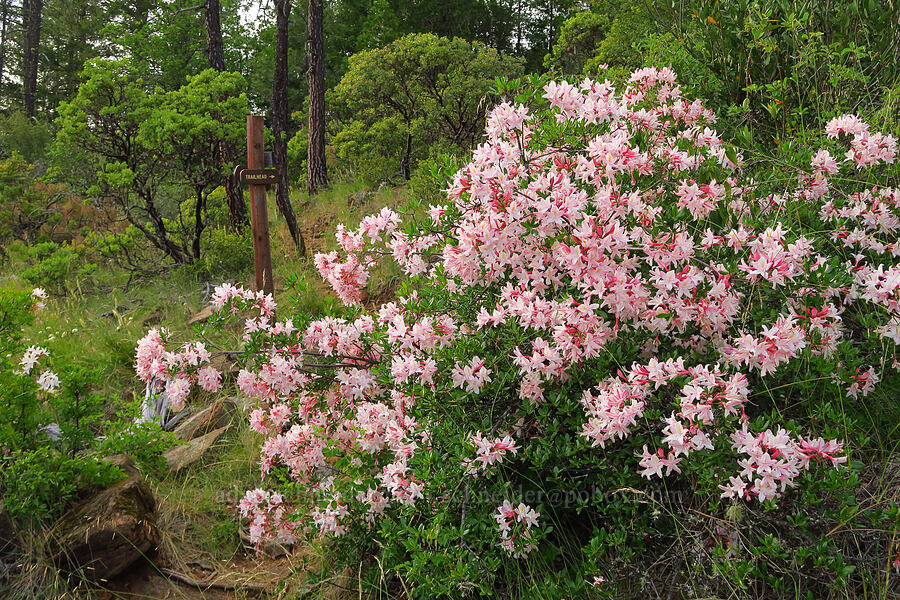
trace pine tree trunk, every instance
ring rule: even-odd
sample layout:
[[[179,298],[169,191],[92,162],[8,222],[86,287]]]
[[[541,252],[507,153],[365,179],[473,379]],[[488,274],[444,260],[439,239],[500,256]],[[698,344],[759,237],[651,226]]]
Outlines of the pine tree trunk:
[[[287,99],[288,53],[288,29],[291,7],[291,0],[275,0],[274,4],[276,13],[276,57],[272,93],[272,129],[274,140],[274,162],[279,174],[276,196],[276,206],[285,218],[290,233],[301,254],[305,254],[305,244],[299,230],[289,197],[287,162],[287,142],[286,131],[288,118]]]
[[[220,20],[220,4],[219,0],[206,0],[205,15],[205,26],[207,38],[207,51],[210,67],[220,72],[225,70],[223,42]]]
[[[2,92],[2,86],[6,60],[7,38],[7,30],[9,14],[9,0],[0,0],[2,3],[2,14],[0,14],[0,37],[0,92]]]
[[[327,184],[327,175],[325,153],[325,95],[324,62],[323,5],[323,0],[309,0],[308,7],[307,36],[309,105],[308,126],[308,167],[307,188],[310,194]]]
[[[25,111],[27,116],[34,117],[35,109],[37,79],[39,56],[40,36],[43,4],[43,0],[23,0],[23,55],[22,64],[24,100]]]
[[[248,215],[241,185],[236,179],[233,173],[233,167],[236,160],[237,151],[233,144],[223,141],[220,145],[221,160],[225,171],[225,188],[230,218],[231,227],[235,230],[240,230],[249,224]],[[207,39],[207,51],[210,67],[220,72],[225,70],[224,49],[220,18],[221,9],[219,0],[207,0],[205,11],[205,24]]]

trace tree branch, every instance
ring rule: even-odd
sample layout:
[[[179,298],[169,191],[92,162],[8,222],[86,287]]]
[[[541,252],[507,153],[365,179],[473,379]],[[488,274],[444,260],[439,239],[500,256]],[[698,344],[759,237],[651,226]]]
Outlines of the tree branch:
[[[176,12],[176,14],[204,9],[207,7],[207,3],[205,2],[195,6],[179,9]]]

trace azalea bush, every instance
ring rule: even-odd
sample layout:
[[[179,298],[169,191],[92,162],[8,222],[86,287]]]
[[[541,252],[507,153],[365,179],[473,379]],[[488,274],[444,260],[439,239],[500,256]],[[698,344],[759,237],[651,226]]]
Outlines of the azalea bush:
[[[447,184],[445,202],[370,215],[356,228],[338,227],[340,250],[316,256],[316,266],[346,307],[336,315],[278,314],[272,297],[226,284],[215,290],[213,328],[240,317],[238,389],[259,402],[250,423],[261,435],[261,488],[249,491],[240,504],[252,539],[291,542],[307,537],[328,536],[338,564],[354,565],[368,591],[425,598],[477,595],[511,598],[614,596],[818,597],[897,588],[892,569],[900,514],[887,482],[890,458],[876,451],[896,444],[900,286],[896,141],[849,114],[827,123],[821,146],[802,151],[794,164],[755,164],[720,138],[712,111],[683,96],[671,70],[645,67],[620,85],[588,79],[576,84],[538,79],[498,84],[504,101],[488,115],[485,140]],[[177,343],[163,330],[152,330],[137,346],[137,372],[166,389],[177,408],[196,385],[212,392],[225,385],[204,342]],[[362,305],[369,276],[382,261],[398,262],[407,277],[395,300],[379,306]]]

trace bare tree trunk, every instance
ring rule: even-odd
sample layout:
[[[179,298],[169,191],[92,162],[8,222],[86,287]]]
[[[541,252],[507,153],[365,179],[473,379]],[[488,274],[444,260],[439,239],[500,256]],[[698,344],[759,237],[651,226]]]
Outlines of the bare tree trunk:
[[[34,118],[39,54],[41,22],[42,18],[43,0],[24,0],[23,5],[23,58],[22,62],[23,74],[24,105],[27,116]]]
[[[0,0],[2,3],[2,15],[0,15],[0,20],[2,20],[2,25],[0,25],[0,90],[2,90],[2,86],[5,66],[7,39],[7,30],[9,14],[9,0]]]
[[[405,181],[409,180],[411,176],[411,161],[412,139],[412,135],[408,132],[407,134],[404,154],[401,163],[401,174]]]
[[[309,106],[308,125],[308,167],[307,188],[310,194],[327,184],[327,175],[325,153],[325,95],[324,62],[323,5],[323,0],[308,0],[307,38]]]
[[[248,216],[242,188],[232,172],[237,154],[236,149],[233,144],[223,141],[220,145],[221,160],[225,171],[225,184],[226,198],[228,203],[231,227],[236,230],[241,229],[248,225]],[[210,67],[220,72],[225,70],[224,50],[220,19],[220,0],[207,0],[205,8],[205,21],[207,40],[207,51]]]
[[[207,51],[210,67],[220,72],[225,70],[223,42],[220,20],[220,4],[219,0],[206,0],[205,11],[205,26],[207,38]]]
[[[202,189],[196,191],[195,222],[195,229],[192,244],[192,250],[194,259],[199,259],[201,256],[201,238],[205,223],[203,217],[205,212],[206,198]]]
[[[276,57],[272,93],[272,129],[274,140],[274,161],[279,173],[276,195],[276,206],[285,218],[291,235],[301,254],[306,254],[304,239],[300,233],[294,213],[290,203],[289,194],[287,164],[287,146],[286,129],[288,117],[287,100],[288,52],[288,28],[291,9],[291,0],[274,0],[276,15]]]

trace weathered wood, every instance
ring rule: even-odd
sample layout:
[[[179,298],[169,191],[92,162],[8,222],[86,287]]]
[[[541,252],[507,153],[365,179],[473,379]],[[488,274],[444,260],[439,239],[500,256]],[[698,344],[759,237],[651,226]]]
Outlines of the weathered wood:
[[[251,221],[254,249],[254,259],[256,279],[256,289],[274,295],[274,285],[273,281],[267,210],[266,189],[265,185],[250,184],[249,188],[251,208]],[[264,168],[264,122],[262,116],[254,115],[247,115],[247,152],[249,169],[260,170]]]
[[[64,514],[48,531],[41,547],[49,559],[67,570],[79,572],[80,576],[93,580],[104,580],[116,576],[158,545],[159,539],[156,518],[156,502],[150,487],[137,473],[135,469],[125,466],[123,470],[130,474],[124,479],[82,501]]]

